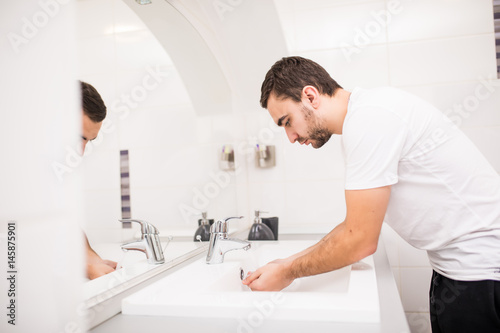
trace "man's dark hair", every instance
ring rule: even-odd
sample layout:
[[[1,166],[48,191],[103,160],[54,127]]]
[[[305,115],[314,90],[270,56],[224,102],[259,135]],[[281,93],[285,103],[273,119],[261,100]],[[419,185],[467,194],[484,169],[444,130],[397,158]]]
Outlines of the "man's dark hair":
[[[267,108],[269,96],[274,93],[277,98],[290,98],[296,102],[300,102],[301,98],[302,90],[305,86],[310,85],[316,87],[321,94],[325,94],[329,96],[333,96],[337,89],[342,87],[334,80],[331,77],[325,69],[318,64],[308,59],[296,56],[291,57],[285,57],[276,62],[267,73],[261,88],[261,96],[260,103],[263,108]]]
[[[101,122],[105,119],[106,115],[106,107],[100,95],[94,87],[86,82],[80,81],[81,90],[82,104],[84,114],[88,116],[93,122],[97,123]]]

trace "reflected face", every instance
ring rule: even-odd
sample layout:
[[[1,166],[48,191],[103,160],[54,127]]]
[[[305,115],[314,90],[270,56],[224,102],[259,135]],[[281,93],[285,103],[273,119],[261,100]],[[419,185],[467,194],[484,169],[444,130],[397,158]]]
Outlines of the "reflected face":
[[[83,114],[82,121],[82,156],[83,154],[86,146],[88,142],[94,140],[97,136],[102,125],[102,122],[97,123],[92,121],[86,114]]]
[[[296,102],[289,99],[277,99],[273,93],[268,100],[268,110],[275,123],[279,126],[283,126],[290,142],[293,143],[297,141],[301,144],[312,145],[315,149],[322,147],[330,138],[332,134],[327,128],[324,120],[319,117],[314,109],[310,105],[306,105],[302,102]]]

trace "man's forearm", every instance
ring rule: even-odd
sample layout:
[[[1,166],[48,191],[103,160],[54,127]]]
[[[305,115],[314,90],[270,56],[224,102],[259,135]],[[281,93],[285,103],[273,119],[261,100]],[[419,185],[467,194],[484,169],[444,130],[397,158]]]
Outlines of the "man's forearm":
[[[291,278],[297,278],[324,273],[350,265],[373,253],[375,248],[365,242],[361,234],[355,234],[351,231],[346,231],[345,222],[340,224],[313,246],[293,256],[295,257],[289,265],[288,271]]]
[[[309,253],[321,245],[321,243],[326,241],[331,237],[337,233],[345,222],[343,222],[338,225],[320,240],[318,242],[302,251],[295,254],[287,258],[287,260],[293,260]]]

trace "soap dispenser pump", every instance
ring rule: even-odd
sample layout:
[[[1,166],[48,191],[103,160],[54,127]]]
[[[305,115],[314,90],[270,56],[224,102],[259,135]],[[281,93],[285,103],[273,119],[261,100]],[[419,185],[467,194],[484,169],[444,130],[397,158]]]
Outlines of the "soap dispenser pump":
[[[254,223],[251,228],[248,236],[248,240],[274,240],[275,238],[274,234],[272,231],[266,224],[262,223],[262,220],[260,216],[261,213],[267,213],[260,211],[256,210],[255,213]]]
[[[202,217],[199,221],[199,226],[195,233],[194,237],[194,241],[209,241],[210,237],[210,224],[208,219],[207,218],[207,212],[203,212],[201,213]]]

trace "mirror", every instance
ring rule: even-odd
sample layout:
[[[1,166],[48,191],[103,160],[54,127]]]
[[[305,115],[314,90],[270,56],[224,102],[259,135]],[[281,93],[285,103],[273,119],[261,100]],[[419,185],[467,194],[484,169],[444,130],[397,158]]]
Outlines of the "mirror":
[[[259,107],[260,85],[267,69],[280,57],[288,55],[274,3],[266,0],[252,1],[154,1],[148,5],[140,5],[134,0],[82,0],[77,2],[77,45],[79,57],[79,79],[90,83],[100,92],[108,109],[108,114],[97,139],[89,143],[79,167],[84,174],[85,230],[92,247],[102,258],[116,261],[126,269],[115,276],[104,283],[89,280],[85,297],[91,297],[134,276],[143,274],[149,268],[132,264],[145,259],[145,254],[136,251],[122,252],[119,245],[141,237],[139,228],[124,229],[118,220],[122,217],[122,206],[130,207],[131,217],[148,221],[159,229],[167,260],[172,260],[198,247],[193,239],[200,213],[206,211],[210,220],[244,214],[245,220],[231,222],[230,231],[235,231],[251,224],[254,209],[266,208],[251,198],[247,178],[252,176],[255,181],[265,181],[265,174],[254,170],[255,143],[274,144],[281,139],[267,114]],[[226,144],[235,148],[235,169],[228,171],[220,169],[221,150]],[[121,176],[120,151],[128,151],[128,180]],[[122,198],[121,181],[129,182],[130,202]]]

